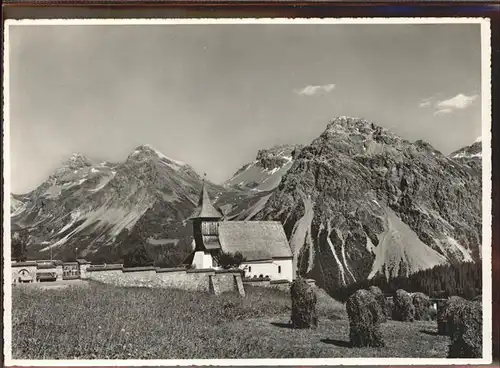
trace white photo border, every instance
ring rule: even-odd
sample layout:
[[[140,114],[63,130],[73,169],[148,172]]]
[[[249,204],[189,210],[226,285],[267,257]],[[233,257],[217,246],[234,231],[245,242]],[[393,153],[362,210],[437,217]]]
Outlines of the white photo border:
[[[490,43],[491,31],[489,19],[476,17],[452,18],[409,18],[245,18],[241,19],[233,18],[218,19],[214,18],[142,19],[66,19],[6,20],[4,30],[4,79],[3,90],[4,94],[3,141],[4,214],[10,214],[10,147],[9,30],[11,26],[54,25],[117,25],[175,25],[254,24],[412,24],[479,24],[481,28],[481,73],[482,131],[483,154],[482,163],[482,274],[483,294],[483,358],[474,359],[424,358],[315,358],[293,359],[225,359],[147,360],[30,360],[12,359],[12,327],[11,312],[12,306],[10,216],[4,215],[3,231],[4,319],[4,354],[6,366],[123,366],[190,366],[195,365],[204,366],[208,365],[231,366],[284,366],[355,365],[439,365],[492,364],[492,324],[487,322],[492,320],[492,206],[491,119],[491,48]]]

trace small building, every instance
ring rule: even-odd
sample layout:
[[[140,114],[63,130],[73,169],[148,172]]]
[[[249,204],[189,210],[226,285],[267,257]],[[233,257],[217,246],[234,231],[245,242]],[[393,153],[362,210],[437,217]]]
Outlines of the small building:
[[[274,221],[222,221],[223,216],[212,204],[204,184],[203,186],[197,209],[194,215],[190,218],[193,224],[194,251],[186,261],[197,269],[218,268],[216,261],[217,254],[221,252],[234,254],[238,251],[246,259],[240,267],[245,273],[245,277],[268,277],[272,280],[293,280],[293,256],[283,228],[280,222]]]
[[[36,262],[28,261],[24,262],[11,262],[12,278],[12,284],[23,283],[29,283],[36,282],[37,265]]]
[[[86,279],[87,277],[87,270],[90,266],[91,264],[92,263],[84,259],[78,259],[76,260],[79,266],[79,275],[81,279]]]
[[[37,262],[36,279],[38,281],[55,281],[57,280],[59,271],[58,270],[58,266],[52,261],[40,261],[42,262]],[[62,264],[60,267],[61,267],[62,270]]]
[[[65,262],[63,265],[63,279],[75,279],[80,278],[80,267],[78,262]]]

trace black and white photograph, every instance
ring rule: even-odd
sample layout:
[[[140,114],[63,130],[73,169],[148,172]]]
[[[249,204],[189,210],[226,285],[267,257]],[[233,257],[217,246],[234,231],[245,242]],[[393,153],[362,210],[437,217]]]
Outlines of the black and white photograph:
[[[345,19],[161,19],[8,20],[5,27],[4,97],[4,353],[8,365],[129,365],[174,364],[179,365],[474,364],[491,362],[491,208],[490,21],[481,18]]]

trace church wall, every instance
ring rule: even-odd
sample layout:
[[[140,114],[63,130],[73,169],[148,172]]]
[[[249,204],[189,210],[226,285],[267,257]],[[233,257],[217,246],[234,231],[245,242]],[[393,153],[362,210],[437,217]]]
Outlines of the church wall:
[[[274,260],[254,262],[246,262],[241,265],[240,268],[245,270],[245,278],[257,278],[261,276],[265,277],[268,276],[272,280],[284,280],[293,281],[293,270],[292,259]],[[280,271],[281,266],[281,273]]]
[[[267,276],[273,279],[277,273],[277,266],[273,264],[271,260],[263,262],[262,261],[256,262],[245,262],[239,267],[245,271],[245,278],[254,278],[265,277]]]
[[[277,270],[279,265],[281,268],[281,272],[276,275],[276,280],[284,280],[293,281],[294,277],[293,270],[293,264],[292,259],[274,259],[273,262],[276,266]]]

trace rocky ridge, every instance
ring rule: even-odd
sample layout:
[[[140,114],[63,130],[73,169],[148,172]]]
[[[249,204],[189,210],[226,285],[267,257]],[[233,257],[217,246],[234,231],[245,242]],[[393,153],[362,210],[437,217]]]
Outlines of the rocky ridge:
[[[381,274],[391,277],[408,274],[440,264],[479,260],[481,244],[481,173],[442,154],[424,141],[410,142],[381,127],[362,119],[342,117],[332,121],[322,135],[301,151],[275,191],[270,196],[261,210],[251,218],[256,220],[277,219],[283,223],[294,254],[294,263],[299,272],[316,279],[319,284],[330,290],[357,280]]]
[[[176,246],[189,248],[191,229],[185,221],[195,208],[203,179],[188,165],[165,156],[150,146],[144,145],[136,148],[123,163],[114,164],[106,162],[96,163],[80,154],[75,154],[42,184],[33,191],[23,196],[24,201],[22,206],[18,206],[12,214],[12,223],[18,228],[26,229],[30,235],[29,252],[34,255],[43,256],[51,249],[54,257],[62,257],[75,253],[77,248],[79,256],[91,259],[103,255],[111,259],[120,257],[132,247],[137,246],[138,241],[161,247]],[[215,194],[224,189],[207,181],[208,190]],[[129,240],[132,235],[134,241]]]

